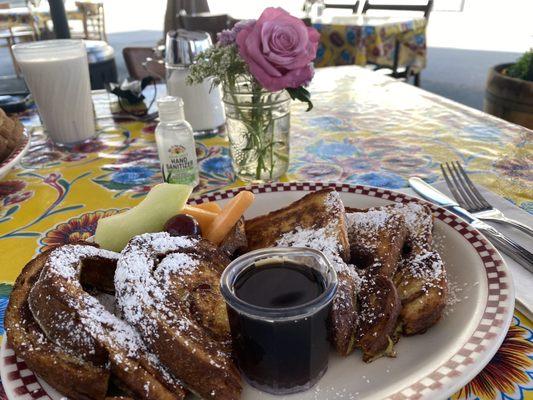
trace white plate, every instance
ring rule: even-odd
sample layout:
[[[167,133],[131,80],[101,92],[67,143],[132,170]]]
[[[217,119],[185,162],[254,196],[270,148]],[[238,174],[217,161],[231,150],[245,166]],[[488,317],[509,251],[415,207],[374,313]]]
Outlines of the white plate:
[[[30,144],[30,138],[28,132],[24,128],[23,133],[24,139],[12,152],[4,161],[0,162],[0,179],[2,179],[22,158],[29,148]]]
[[[284,397],[291,400],[344,398],[349,399],[443,399],[449,397],[473,378],[488,363],[503,341],[511,321],[514,307],[514,294],[511,276],[500,256],[481,234],[457,217],[438,207],[431,206],[436,218],[435,229],[435,244],[445,263],[452,286],[461,289],[455,291],[460,301],[447,309],[442,320],[425,334],[412,337],[402,337],[397,346],[398,358],[382,358],[370,364],[362,363],[360,352],[343,359],[331,352],[328,371],[315,387],[306,392]],[[278,183],[251,187],[257,195],[255,202],[247,213],[247,217],[253,217],[282,207],[311,191],[328,186],[336,188],[340,192],[345,205],[359,208],[383,205],[392,202],[421,201],[400,193],[381,189],[343,184],[299,183]],[[29,399],[61,399],[60,395],[38,380],[21,360],[17,361],[11,349],[4,342],[0,356],[0,366],[4,388],[10,400]],[[190,202],[216,201],[223,203],[242,188],[204,195]],[[244,388],[242,399],[281,399],[257,391],[248,386]],[[27,390],[37,390],[38,396],[29,396]]]

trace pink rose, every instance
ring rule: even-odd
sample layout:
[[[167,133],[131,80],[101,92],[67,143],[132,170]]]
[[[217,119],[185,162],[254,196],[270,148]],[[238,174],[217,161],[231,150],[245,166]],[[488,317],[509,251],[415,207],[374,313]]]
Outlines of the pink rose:
[[[292,16],[281,8],[270,7],[264,10],[262,14],[255,24],[244,27],[237,35],[236,41],[238,46],[240,56],[245,60],[251,73],[264,88],[270,91],[277,91],[287,88],[295,88],[308,84],[314,74],[312,62],[315,58],[320,35],[314,28],[307,27],[302,20]]]

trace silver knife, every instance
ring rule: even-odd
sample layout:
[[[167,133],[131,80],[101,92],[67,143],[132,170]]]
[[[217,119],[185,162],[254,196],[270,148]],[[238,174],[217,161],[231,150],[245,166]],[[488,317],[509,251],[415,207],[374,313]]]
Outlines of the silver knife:
[[[421,197],[457,215],[466,221],[482,233],[500,250],[504,252],[527,269],[529,271],[533,273],[533,254],[510,238],[496,230],[495,228],[482,221],[463,208],[459,206],[457,202],[427,183],[420,178],[413,177],[408,180],[410,185]]]

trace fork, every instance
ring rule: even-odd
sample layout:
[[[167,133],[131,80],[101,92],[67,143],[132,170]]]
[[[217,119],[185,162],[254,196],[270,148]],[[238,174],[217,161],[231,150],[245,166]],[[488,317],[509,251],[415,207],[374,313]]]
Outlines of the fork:
[[[459,205],[481,220],[492,221],[500,223],[505,223],[513,226],[521,230],[531,236],[533,236],[533,229],[522,223],[507,217],[499,210],[493,207],[478,190],[474,184],[470,179],[464,169],[458,161],[452,162],[440,165],[448,187]]]

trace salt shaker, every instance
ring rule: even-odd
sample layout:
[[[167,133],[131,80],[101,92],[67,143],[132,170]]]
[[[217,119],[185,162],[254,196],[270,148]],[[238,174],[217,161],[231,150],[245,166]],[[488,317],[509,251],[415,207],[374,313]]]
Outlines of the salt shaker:
[[[167,92],[170,96],[177,96],[183,98],[185,118],[191,125],[196,134],[211,133],[216,133],[224,126],[225,117],[220,88],[211,86],[212,80],[205,80],[201,84],[187,85],[186,80],[189,73],[189,67],[193,64],[195,56],[213,46],[208,32],[190,31],[181,29],[176,31],[171,31],[167,34],[165,59]]]

